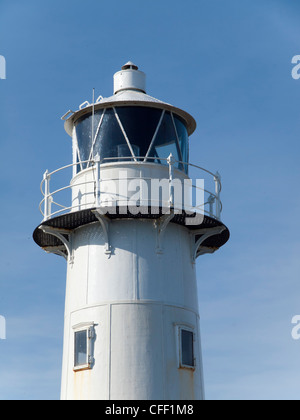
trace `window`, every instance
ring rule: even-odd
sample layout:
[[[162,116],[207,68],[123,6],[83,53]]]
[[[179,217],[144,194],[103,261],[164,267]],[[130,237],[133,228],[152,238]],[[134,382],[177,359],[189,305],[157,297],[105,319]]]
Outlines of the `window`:
[[[178,161],[182,161],[180,148],[177,140],[177,136],[175,127],[173,123],[173,120],[169,112],[165,112],[163,119],[161,123],[153,144],[152,148],[150,149],[149,156],[152,157],[157,157],[157,162],[162,164],[167,165],[167,161],[166,160],[171,152],[174,158]],[[182,169],[182,163],[176,165],[177,168]]]
[[[121,127],[112,108],[109,108],[104,111],[104,116],[98,131],[98,126],[96,133],[97,135],[95,139],[94,150],[94,156],[98,153],[101,158],[102,159],[114,157],[128,157],[132,156],[128,145],[125,137],[121,129]],[[111,160],[106,161],[111,163]]]
[[[74,331],[74,370],[78,370],[89,369],[92,367],[93,360],[92,353],[92,340],[94,337],[94,329],[93,325],[80,324],[72,328],[76,331]]]
[[[193,347],[194,335],[192,331],[181,329],[181,364],[184,366],[194,367],[194,351]]]
[[[137,156],[146,156],[149,146],[154,135],[162,113],[160,109],[144,107],[132,106],[125,106],[116,108],[118,114],[125,131],[132,146],[137,148],[138,152]]]
[[[189,140],[187,132],[187,130],[184,124],[180,119],[175,116],[174,115],[174,120],[178,137],[181,152],[182,156],[182,161],[186,163],[188,163],[189,159]],[[187,174],[188,172],[188,165],[184,165],[184,169]]]
[[[171,152],[177,161],[184,162],[188,162],[188,137],[186,125],[177,115],[163,109],[139,106],[120,106],[118,107],[95,111],[94,116],[90,113],[81,117],[75,122],[76,132],[76,145],[79,161],[83,161],[90,160],[98,154],[103,162],[113,162],[116,157],[116,161],[129,161],[141,157],[148,157],[148,162],[152,162],[167,165],[166,160]],[[176,163],[176,168],[187,172],[187,165],[180,163]],[[78,171],[88,167],[89,163],[82,163],[80,167],[76,167]]]
[[[92,142],[92,128],[94,129],[94,136],[96,131],[97,127],[101,120],[102,115],[102,111],[97,111],[94,115],[94,127],[92,127],[92,114],[83,115],[75,124],[76,128],[76,133],[78,148],[78,152],[80,156],[80,161],[85,163],[82,163],[82,169],[85,169],[87,167],[87,163],[83,161],[91,159]]]
[[[179,368],[195,368],[195,361],[194,346],[195,336],[192,328],[184,326],[178,326],[177,329],[178,333],[179,345]]]

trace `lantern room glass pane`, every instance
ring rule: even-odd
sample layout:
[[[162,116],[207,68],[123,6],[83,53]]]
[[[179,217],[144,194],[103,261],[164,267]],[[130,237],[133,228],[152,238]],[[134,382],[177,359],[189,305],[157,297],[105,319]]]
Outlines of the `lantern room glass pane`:
[[[175,129],[171,115],[169,112],[166,112],[163,119],[152,147],[149,154],[150,157],[158,157],[155,161],[164,165],[168,165],[167,160],[171,152],[176,161],[181,161],[181,156],[178,143]],[[183,167],[181,163],[175,163],[175,168],[182,169]]]
[[[105,109],[105,112],[102,123],[95,142],[94,147],[94,156],[98,153],[101,159],[102,160],[106,158],[118,157],[127,157],[132,155],[129,148],[120,126],[117,120],[113,108]],[[110,162],[114,160],[108,160],[105,162]]]
[[[131,144],[139,153],[134,155],[144,157],[147,153],[150,144],[160,119],[162,113],[161,109],[133,106],[125,106],[116,108],[118,115],[125,130],[128,138]]]
[[[78,147],[81,161],[85,161],[91,159],[92,139],[92,126],[93,124],[92,119],[92,115],[88,114],[80,118],[76,123],[76,131]],[[101,110],[94,113],[94,136],[96,132],[98,124],[99,124],[101,117],[103,111]],[[82,163],[82,169],[85,169],[87,167],[87,163]]]
[[[174,119],[177,133],[179,141],[179,145],[181,150],[182,157],[182,161],[188,163],[189,161],[189,140],[187,130],[185,125],[178,117],[174,116]],[[188,165],[184,165],[184,169],[187,174],[188,171]]]

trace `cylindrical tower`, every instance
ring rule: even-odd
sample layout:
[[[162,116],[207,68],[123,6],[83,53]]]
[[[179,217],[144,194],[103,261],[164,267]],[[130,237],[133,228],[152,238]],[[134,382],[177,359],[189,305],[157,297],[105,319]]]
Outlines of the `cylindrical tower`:
[[[67,272],[61,399],[102,399],[153,400],[204,399],[204,394],[195,262],[198,255],[214,252],[229,239],[228,229],[221,221],[220,176],[189,163],[189,137],[197,127],[194,119],[185,111],[146,95],[145,74],[129,61],[114,77],[114,95],[108,98],[99,97],[94,103],[84,102],[76,112],[70,111],[64,116],[66,130],[73,142],[73,163],[51,173],[45,172],[42,184],[44,197],[40,207],[44,216],[42,223],[34,231],[34,240],[45,250],[65,257],[67,261]],[[50,187],[60,174],[72,168],[72,180],[65,185]],[[211,178],[213,189],[211,193],[200,179]],[[189,174],[189,170],[197,170],[199,178],[194,185]]]

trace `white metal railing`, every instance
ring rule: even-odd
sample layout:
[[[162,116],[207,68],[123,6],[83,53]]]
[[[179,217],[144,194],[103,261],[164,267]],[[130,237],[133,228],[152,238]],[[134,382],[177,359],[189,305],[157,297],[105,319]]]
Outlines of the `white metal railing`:
[[[44,174],[40,187],[43,197],[39,205],[39,209],[43,216],[43,221],[49,220],[50,218],[70,212],[78,210],[78,205],[66,205],[53,200],[61,193],[82,185],[94,184],[93,195],[92,202],[84,202],[84,208],[100,207],[104,205],[101,199],[101,188],[104,183],[108,181],[120,181],[120,179],[101,179],[101,166],[117,162],[118,161],[127,162],[133,161],[132,157],[115,157],[102,159],[97,155],[93,160],[89,160],[78,162],[64,166],[51,172],[47,170]],[[188,185],[196,190],[201,191],[204,198],[203,202],[188,206],[188,211],[197,212],[207,215],[218,220],[221,220],[222,204],[220,198],[221,189],[222,189],[220,173],[213,173],[199,166],[186,162],[178,161],[171,155],[167,158],[159,158],[159,161],[165,161],[165,164],[169,166],[168,177],[169,192],[168,203],[171,209],[176,207],[177,210],[187,210],[181,206],[176,206],[174,200],[175,169],[175,165],[178,164],[191,168],[202,174],[202,177],[196,179],[206,180],[203,176],[209,176],[214,185],[214,191],[204,188],[196,182],[196,185],[192,183]],[[50,190],[50,182],[56,174],[80,164],[86,164],[87,169],[93,169],[93,179],[87,181],[71,184],[58,188],[53,191]],[[135,165],[145,165],[144,161],[158,160],[158,158],[146,157],[136,157]],[[137,179],[151,181],[153,178],[129,177],[128,180]],[[151,205],[154,204],[151,198]],[[155,203],[159,205],[161,201]],[[81,170],[78,174],[83,173]]]

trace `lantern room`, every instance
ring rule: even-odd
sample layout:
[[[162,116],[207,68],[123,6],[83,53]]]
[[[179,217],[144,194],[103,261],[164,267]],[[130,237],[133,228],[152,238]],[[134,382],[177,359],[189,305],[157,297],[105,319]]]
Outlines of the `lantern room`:
[[[83,162],[77,166],[77,171],[84,170],[98,153],[102,160],[119,161],[123,158],[141,161],[142,160],[149,161],[161,164],[166,164],[165,159],[172,153],[177,162],[177,169],[187,171],[187,165],[183,164],[188,161],[188,135],[185,122],[178,116],[172,112],[147,106],[125,105],[100,109],[92,113],[85,114],[75,122],[75,151],[77,162]]]
[[[124,161],[149,162],[167,165],[166,160],[171,153],[176,161],[175,168],[188,174],[189,146],[189,135],[196,129],[196,124],[193,118],[184,111],[150,96],[145,93],[145,74],[139,70],[133,63],[129,62],[123,66],[121,71],[114,74],[114,95],[108,98],[99,97],[92,105],[87,100],[81,105],[79,111],[73,113],[69,111],[62,119],[66,119],[65,129],[73,139],[73,162],[76,166],[75,174],[93,165],[95,156],[99,156],[102,162],[110,163]]]

